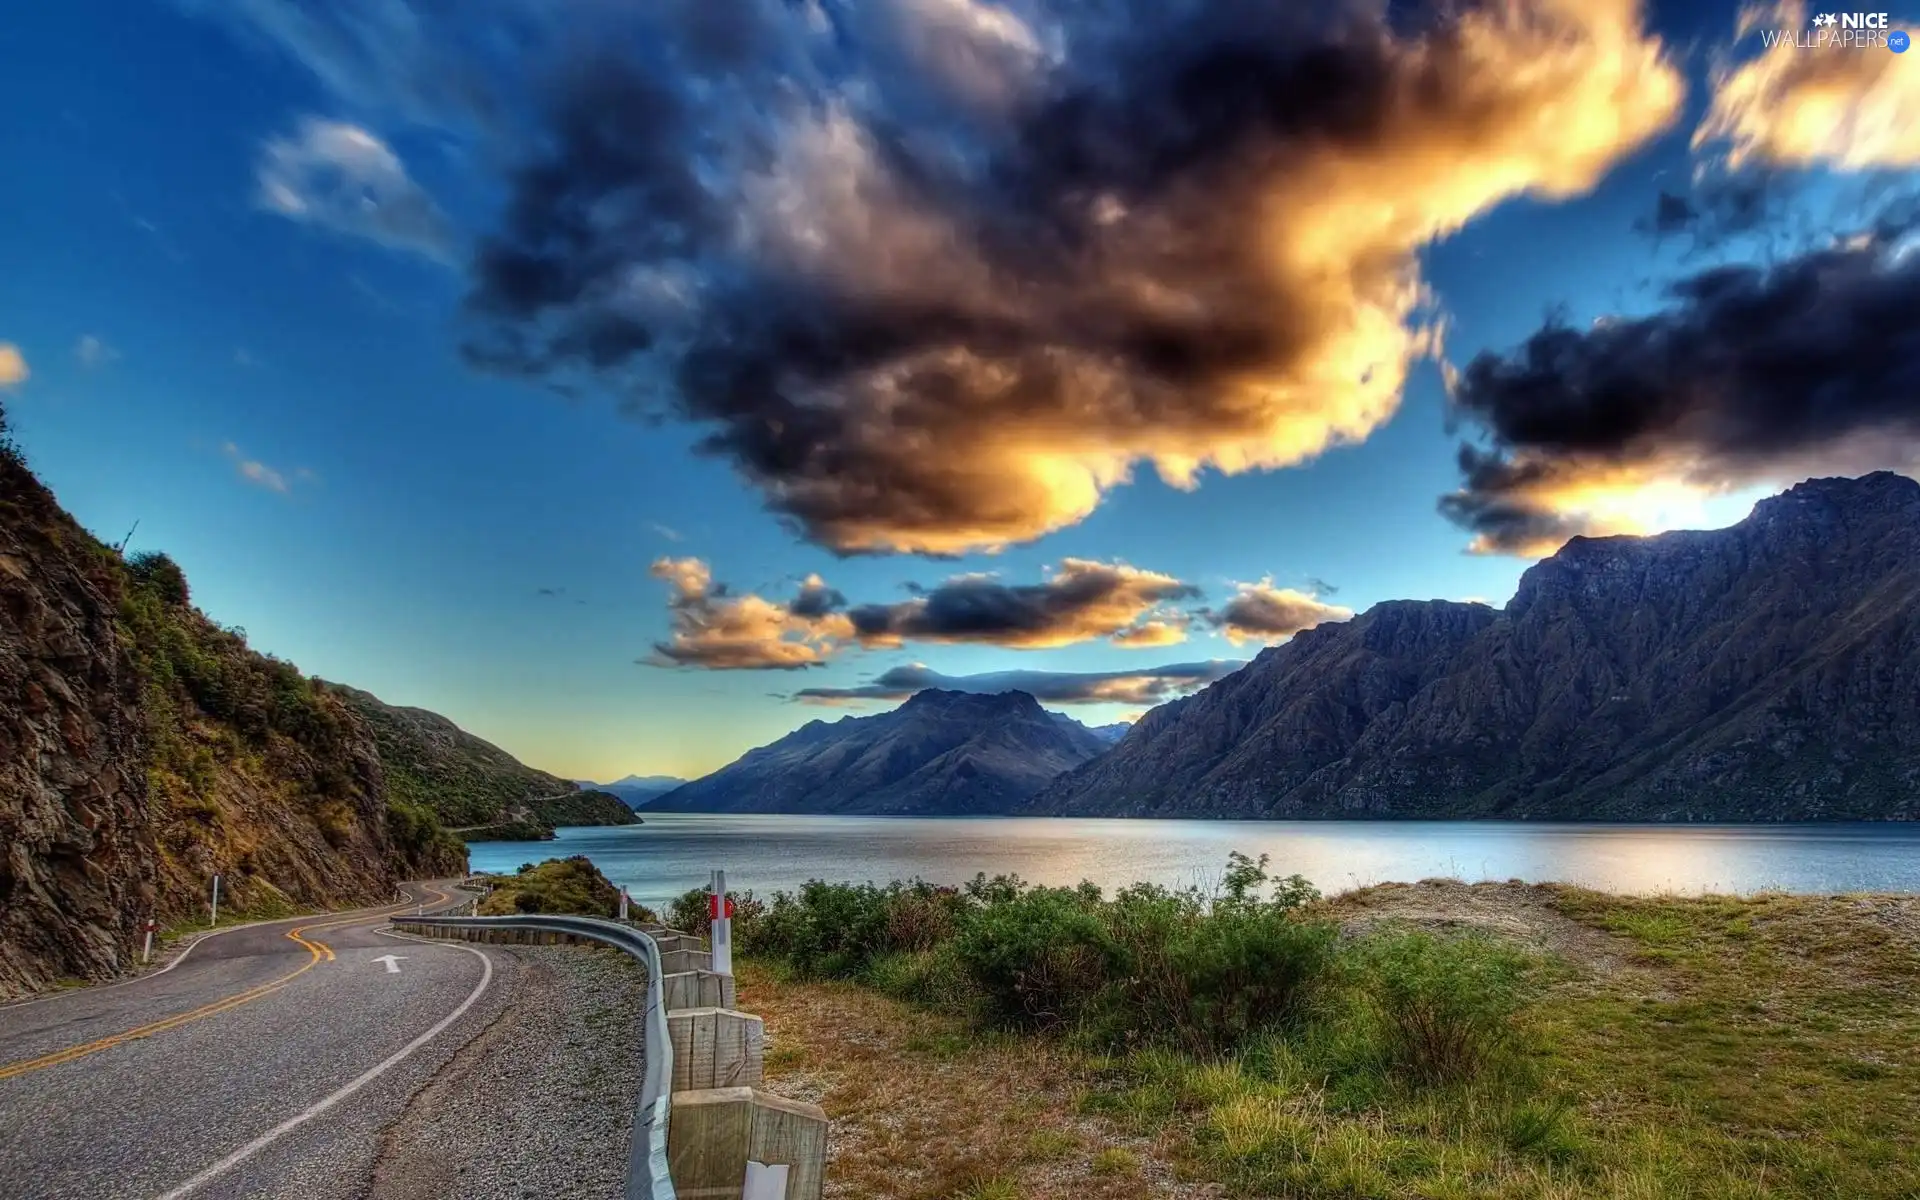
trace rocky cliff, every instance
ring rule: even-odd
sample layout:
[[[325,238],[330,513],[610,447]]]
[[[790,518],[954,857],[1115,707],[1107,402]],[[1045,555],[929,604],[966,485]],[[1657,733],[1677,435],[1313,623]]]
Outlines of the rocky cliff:
[[[144,766],[148,749],[133,656],[120,637],[116,618],[124,578],[117,559],[76,528],[9,450],[0,453],[0,997],[63,977],[107,974],[123,959],[138,921],[160,900],[155,803],[149,796]]]
[[[139,923],[151,915],[165,922],[199,913],[212,873],[220,872],[228,911],[268,912],[377,902],[393,894],[398,878],[460,873],[465,852],[424,810],[390,801],[372,730],[351,708],[286,663],[252,652],[238,633],[222,629],[192,607],[185,577],[164,555],[122,556],[81,529],[6,445],[0,447],[0,854],[0,996],[41,987],[61,979],[112,976],[128,962]]]
[[[1030,811],[1066,814],[1249,817],[1407,817],[1486,816],[1575,819],[1724,820],[1920,819],[1920,483],[1883,472],[1857,480],[1815,480],[1759,504],[1748,519],[1727,530],[1576,540],[1526,573],[1506,610],[1442,602],[1387,602],[1349,622],[1310,629],[1200,693],[1149,712],[1109,754],[1061,777],[1035,798]]]
[[[1026,692],[979,694],[926,689],[888,713],[831,722],[814,721],[778,741],[751,751],[723,769],[668,793],[649,806],[650,811],[706,811],[920,815],[974,815],[1009,812],[1056,775],[1107,750],[1107,740],[1078,723],[1045,710]]]

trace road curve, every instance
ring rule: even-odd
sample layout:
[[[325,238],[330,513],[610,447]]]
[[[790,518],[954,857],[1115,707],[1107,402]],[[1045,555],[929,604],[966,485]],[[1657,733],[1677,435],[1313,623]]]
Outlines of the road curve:
[[[409,904],[242,927],[205,938],[170,970],[127,982],[0,1010],[0,1195],[12,1200],[292,1196],[353,1196],[384,1112],[396,1111],[417,1079],[490,1016],[489,995],[497,960],[467,944],[406,941],[380,931],[391,914],[465,903],[450,882],[409,886]]]

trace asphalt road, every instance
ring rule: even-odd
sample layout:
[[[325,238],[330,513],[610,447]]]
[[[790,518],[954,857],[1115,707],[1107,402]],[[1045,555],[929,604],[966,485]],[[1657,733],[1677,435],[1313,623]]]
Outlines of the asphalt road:
[[[0,1196],[10,1200],[76,1200],[295,1197],[305,1200],[348,1200],[360,1194],[371,1175],[381,1130],[397,1118],[412,1093],[497,1014],[511,957],[463,943],[413,941],[379,931],[390,914],[415,911],[412,904],[243,927],[204,938],[167,972],[0,1009]],[[466,901],[450,882],[407,886],[429,912]]]

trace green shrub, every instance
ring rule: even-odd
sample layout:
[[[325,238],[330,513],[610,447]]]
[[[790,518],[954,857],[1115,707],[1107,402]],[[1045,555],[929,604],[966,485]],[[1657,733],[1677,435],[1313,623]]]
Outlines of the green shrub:
[[[669,903],[664,915],[665,922],[672,928],[702,937],[711,933],[711,894],[706,888],[694,888]],[[765,914],[768,905],[749,891],[733,894],[734,905],[733,928],[736,943],[749,939],[751,934],[742,932]]]
[[[4,404],[0,404],[0,461],[19,467],[25,467],[24,458],[11,434],[11,428],[5,413]]]
[[[135,586],[147,591],[166,604],[177,607],[185,607],[190,601],[190,591],[183,571],[171,557],[160,551],[135,553],[127,559],[127,571]]]
[[[1195,1052],[1209,1053],[1239,1045],[1259,1031],[1296,1024],[1329,976],[1335,960],[1336,929],[1329,923],[1301,921],[1278,909],[1221,911],[1190,923],[1165,954],[1165,985],[1154,992],[1160,1012],[1143,1005],[1144,1027],[1178,1029]]]
[[[1003,902],[993,903],[976,912],[956,941],[956,952],[963,971],[980,992],[984,1011],[989,1019],[1018,1026],[1044,1028],[1078,1024],[1092,1013],[1110,982],[1123,976],[1130,961],[1099,912],[1077,893],[1063,889],[1035,889]]]
[[[1442,938],[1427,933],[1380,933],[1358,944],[1354,953],[1360,989],[1378,1015],[1391,1068],[1421,1083],[1455,1083],[1511,1061],[1518,1046],[1517,1015],[1530,996],[1533,961],[1519,951],[1482,933]]]
[[[487,877],[494,889],[479,909],[481,915],[509,915],[521,913],[568,914],[608,917],[617,915],[619,891],[585,855],[526,865],[515,875]]]
[[[737,901],[735,939],[743,952],[782,959],[801,977],[852,977],[862,973],[874,960],[902,950],[926,947],[928,929],[959,926],[962,912],[972,903],[954,889],[943,889],[918,881],[911,884],[896,882],[884,888],[869,884],[831,884],[816,880],[804,884],[798,893],[778,893],[762,912],[757,903],[751,917],[742,922]],[[935,905],[949,909],[949,918],[935,918],[927,910]]]

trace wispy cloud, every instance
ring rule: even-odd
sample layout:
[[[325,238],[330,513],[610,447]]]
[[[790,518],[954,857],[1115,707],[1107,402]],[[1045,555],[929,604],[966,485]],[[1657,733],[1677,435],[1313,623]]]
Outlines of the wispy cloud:
[[[263,207],[287,217],[448,264],[453,260],[453,238],[445,216],[429,195],[410,177],[397,154],[375,134],[352,124],[309,117],[291,135],[264,142],[256,169],[257,200]]]
[[[682,534],[675,529],[662,523],[654,522],[648,526],[654,533],[669,542],[678,543],[684,540]]]
[[[25,356],[16,344],[9,342],[0,342],[0,388],[16,386],[29,378],[30,372]]]
[[[233,441],[222,443],[222,452],[233,465],[240,478],[253,485],[281,495],[291,494],[297,485],[304,486],[319,482],[318,474],[303,466],[286,473],[259,460],[248,457]]]
[[[90,369],[104,366],[120,359],[123,355],[97,334],[85,334],[78,339],[74,348],[75,359],[83,366]]]

